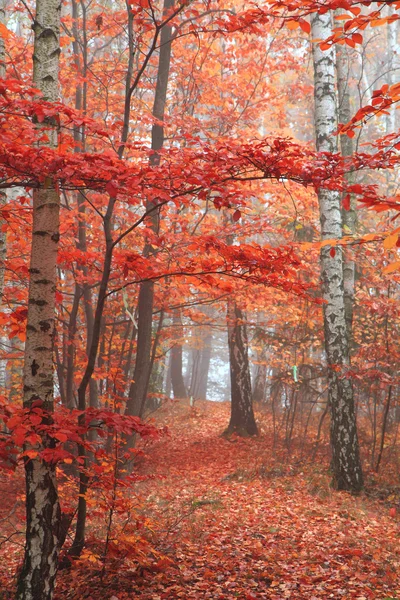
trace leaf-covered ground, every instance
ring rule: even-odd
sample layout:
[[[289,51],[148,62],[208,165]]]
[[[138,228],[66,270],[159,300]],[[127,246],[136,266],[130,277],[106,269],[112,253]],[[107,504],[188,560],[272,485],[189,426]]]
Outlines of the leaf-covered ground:
[[[138,496],[133,514],[116,516],[104,572],[100,567],[101,544],[96,545],[94,532],[102,530],[106,521],[99,516],[92,521],[92,550],[70,570],[61,571],[58,580],[56,600],[85,598],[114,600],[135,599],[274,599],[382,599],[400,598],[400,571],[399,522],[393,506],[365,495],[356,498],[329,490],[326,456],[317,457],[312,463],[294,451],[289,460],[287,451],[272,449],[271,436],[266,433],[255,439],[226,439],[220,436],[228,421],[229,404],[199,403],[194,410],[187,407],[171,407],[159,417],[169,421],[170,434],[146,448],[147,457],[140,459],[139,471],[157,476],[137,485]],[[129,543],[136,549],[129,556]],[[7,568],[2,560],[3,578]]]

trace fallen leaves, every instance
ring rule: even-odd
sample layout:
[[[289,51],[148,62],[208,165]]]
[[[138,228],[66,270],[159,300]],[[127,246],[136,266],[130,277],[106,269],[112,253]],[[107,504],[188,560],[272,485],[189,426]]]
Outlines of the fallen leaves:
[[[395,598],[400,587],[397,509],[393,505],[383,512],[381,502],[363,497],[356,498],[330,490],[326,471],[328,464],[322,451],[319,466],[302,464],[301,470],[283,458],[278,449],[271,453],[272,439],[267,430],[259,439],[228,439],[219,436],[227,423],[229,403],[197,402],[194,411],[180,404],[169,405],[159,418],[168,424],[171,435],[152,442],[146,449],[147,457],[141,464],[141,474],[152,473],[156,477],[136,485],[134,491],[142,498],[143,526],[135,535],[141,544],[130,562],[123,558],[128,550],[123,538],[112,540],[116,558],[110,557],[110,566],[102,583],[97,573],[99,552],[91,538],[86,552],[96,560],[82,560],[73,566],[73,588],[70,573],[61,570],[55,600],[75,600],[79,598],[131,600],[168,600],[176,598],[199,600],[267,599],[272,600],[336,599],[353,600],[384,598]],[[91,536],[104,526],[101,513],[91,517]],[[5,577],[4,560],[1,577]]]

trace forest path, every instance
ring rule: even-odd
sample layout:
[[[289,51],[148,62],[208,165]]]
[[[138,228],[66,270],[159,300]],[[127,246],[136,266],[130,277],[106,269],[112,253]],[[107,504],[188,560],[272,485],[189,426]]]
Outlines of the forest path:
[[[159,573],[145,574],[133,597],[157,600],[179,598],[208,599],[280,599],[285,598],[311,600],[330,598],[337,599],[380,600],[400,597],[400,549],[398,544],[399,524],[389,514],[388,508],[363,496],[356,498],[330,490],[326,465],[291,463],[272,451],[271,436],[263,435],[257,439],[241,439],[227,440],[220,435],[228,421],[229,407],[227,403],[203,402],[193,408],[178,406],[170,408],[168,414],[160,414],[160,422],[168,421],[170,435],[149,446],[144,464],[148,471],[166,478],[146,482],[147,495],[145,509],[151,521],[157,524],[155,537],[162,552],[174,562]]]

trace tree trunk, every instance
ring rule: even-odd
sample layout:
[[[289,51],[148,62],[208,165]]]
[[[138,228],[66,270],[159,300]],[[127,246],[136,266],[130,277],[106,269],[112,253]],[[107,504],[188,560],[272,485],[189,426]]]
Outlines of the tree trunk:
[[[130,387],[126,411],[128,415],[138,415],[145,401],[144,395],[146,391],[150,373],[152,338],[152,326],[154,299],[154,281],[146,281],[140,284],[138,305],[137,336],[137,344],[136,359],[132,385]],[[162,149],[164,142],[164,128],[163,123],[165,115],[166,98],[169,75],[171,54],[172,26],[168,24],[161,30],[159,61],[155,94],[152,114],[158,122],[154,123],[152,127],[152,148],[154,152],[150,159],[150,163],[153,167],[159,164],[160,156],[158,151]],[[159,211],[153,211],[150,218],[150,228],[154,233],[158,233],[159,223]],[[164,0],[164,6],[163,15],[167,14],[174,5],[174,0]],[[152,244],[146,243],[143,254],[146,258],[152,255]],[[154,203],[148,203],[146,210],[148,211],[152,209]]]
[[[171,380],[174,399],[187,397],[187,393],[184,381],[182,367],[182,344],[180,340],[178,340],[171,349]],[[174,331],[178,339],[182,334],[182,322],[180,313],[178,310],[174,310],[173,315],[173,324],[175,327]]]
[[[198,384],[196,392],[197,392],[195,397],[206,400],[207,394],[208,380],[212,349],[212,332],[211,327],[206,327],[206,331],[204,339],[204,344],[202,349],[201,354],[199,369]]]
[[[33,403],[40,403],[41,407],[51,415],[54,409],[54,374],[53,359],[55,324],[56,265],[59,235],[59,221],[60,199],[52,181],[48,178],[43,188],[35,190],[33,194],[33,220],[26,344],[24,364],[24,407],[30,409]],[[61,511],[58,498],[55,465],[36,458],[25,460],[26,490],[26,540],[24,562],[18,579],[17,600],[48,600],[52,599],[58,563]],[[48,102],[58,100],[59,46],[61,0],[37,0],[34,28],[33,82]],[[57,131],[55,123],[47,121],[49,144],[53,147],[57,147]],[[43,435],[41,447],[52,447],[53,440]]]
[[[188,394],[192,399],[197,397],[199,385],[200,368],[201,360],[201,350],[198,348],[193,348],[188,356],[191,357],[191,371],[190,384],[188,387]]]
[[[331,414],[331,434],[333,485],[336,489],[347,490],[356,493],[362,489],[363,481],[358,442],[352,382],[345,376],[349,365],[349,355],[344,300],[343,273],[343,253],[338,245],[333,251],[328,247],[323,248],[320,255],[323,296],[325,301],[324,314],[325,347],[328,364],[328,398]],[[315,94],[315,122],[317,150],[321,152],[337,152],[337,138],[333,135],[337,127],[336,112],[335,68],[335,48],[321,52],[319,44],[314,42],[313,47]],[[340,196],[338,192],[320,188],[318,192],[322,239],[342,238],[342,222]],[[323,14],[314,14],[312,18],[312,39],[326,39],[332,32],[331,12]]]
[[[388,56],[387,65],[387,83],[390,87],[396,82],[396,76],[394,72],[395,67],[394,63],[398,49],[397,41],[398,21],[387,23],[387,58]],[[386,134],[394,133],[396,130],[396,107],[393,103],[387,110],[386,119]],[[395,14],[395,10],[393,6],[388,6],[388,16],[392,18]]]
[[[191,373],[189,391],[189,396],[195,399],[206,399],[207,393],[208,377],[211,358],[212,344],[212,331],[210,326],[202,327],[202,344],[201,348],[194,348],[190,354],[192,358],[191,363]]]
[[[167,398],[171,398],[172,389],[171,374],[171,349],[168,354],[167,365],[165,377],[165,394]]]
[[[338,118],[340,123],[346,123],[350,121],[352,114],[350,100],[350,75],[349,70],[350,58],[347,49],[343,46],[338,45],[336,61],[337,73],[338,97]],[[349,346],[351,349],[352,342],[353,314],[355,286],[355,263],[351,256],[351,251],[347,247],[344,251],[343,275],[345,315],[347,330],[347,334]],[[355,235],[357,220],[354,196],[350,195],[350,210],[342,209],[342,216],[343,230],[345,235]],[[354,150],[353,139],[343,134],[340,138],[341,153],[343,157],[352,157]],[[346,180],[351,183],[352,173],[346,173]]]
[[[231,391],[231,413],[230,422],[225,433],[228,435],[234,433],[241,436],[250,436],[257,435],[258,431],[253,411],[250,373],[248,355],[248,344],[246,328],[242,311],[239,309],[234,300],[229,300],[227,313],[228,329],[228,338],[230,369]]]
[[[257,361],[254,380],[253,391],[253,402],[262,403],[265,399],[266,388],[267,372],[266,347],[262,328],[258,326],[256,329],[253,342],[255,346]],[[257,316],[259,322],[259,313]]]

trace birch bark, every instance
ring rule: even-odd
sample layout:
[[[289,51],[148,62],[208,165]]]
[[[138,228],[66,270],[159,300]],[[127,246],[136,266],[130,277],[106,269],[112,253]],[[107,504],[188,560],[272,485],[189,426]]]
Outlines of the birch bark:
[[[345,373],[349,365],[349,355],[344,300],[343,271],[343,253],[338,245],[332,254],[329,247],[322,248],[320,257],[322,288],[324,301],[324,322],[325,344],[328,366],[328,400],[331,413],[332,485],[337,489],[350,491],[357,494],[363,487],[363,478],[359,452],[352,382],[347,378]],[[335,74],[335,51],[334,47],[322,52],[318,43],[313,43],[315,115],[316,147],[319,152],[337,152],[337,137],[333,134],[337,127],[337,116]],[[322,239],[342,238],[342,222],[340,194],[320,187],[318,194]],[[332,31],[332,14],[328,11],[324,14],[314,14],[311,19],[312,29],[312,38],[322,40],[330,36]]]
[[[387,63],[387,83],[390,87],[395,83],[396,79],[395,72],[394,74],[396,52],[398,48],[397,43],[398,21],[387,23],[387,54],[388,58]],[[392,105],[388,110],[388,114],[386,116],[386,133],[388,134],[396,132],[396,106]],[[396,14],[393,6],[388,6],[388,17],[392,17]]]
[[[55,314],[56,264],[59,235],[59,218],[60,198],[51,179],[47,178],[44,185],[33,192],[33,220],[27,326],[23,377],[24,385],[24,407],[30,409],[33,403],[38,403],[50,416],[54,409],[54,372],[53,361]],[[51,600],[57,571],[61,515],[56,482],[55,466],[36,458],[25,461],[26,487],[26,540],[24,562],[19,577],[17,591],[17,600]],[[56,101],[58,97],[60,12],[61,0],[37,0],[34,25],[33,82],[47,101]],[[54,121],[48,120],[41,125],[46,128],[50,146],[55,147],[57,143],[57,127]],[[37,450],[52,446],[52,440],[44,436]]]
[[[351,110],[349,82],[350,59],[348,51],[342,46],[338,46],[336,60],[337,76],[338,98],[338,118],[340,123],[346,123],[350,121],[352,115]],[[344,300],[348,342],[350,348],[352,343],[353,310],[354,304],[355,272],[355,263],[352,259],[349,249],[345,249],[344,254],[343,261]],[[353,235],[356,230],[357,219],[355,205],[355,199],[351,197],[349,210],[342,209],[342,218],[344,231],[346,235]],[[340,136],[340,146],[342,157],[352,157],[354,150],[354,146],[353,139],[346,135]],[[347,181],[351,182],[352,177],[351,173],[347,173],[346,176]]]

